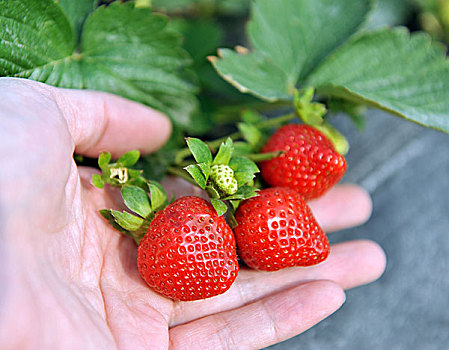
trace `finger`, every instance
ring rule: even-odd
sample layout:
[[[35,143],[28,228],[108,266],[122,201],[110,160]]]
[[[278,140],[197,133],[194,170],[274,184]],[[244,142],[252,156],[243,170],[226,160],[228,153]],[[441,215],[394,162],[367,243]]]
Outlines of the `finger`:
[[[329,280],[338,284],[343,288],[348,289],[374,281],[380,277],[385,269],[386,259],[384,252],[377,244],[371,241],[360,240],[332,245],[328,260],[318,265],[306,268],[300,267],[285,269],[275,272],[263,272],[247,269],[241,269],[233,286],[225,293],[216,297],[195,302],[176,303],[171,321],[172,325],[181,324],[211,314],[236,308],[264,297],[272,293],[281,291],[311,280]]]
[[[208,349],[259,349],[280,342],[303,332],[333,313],[342,305],[345,299],[343,290],[337,285],[328,281],[314,281],[274,294],[245,306],[229,311],[216,314],[170,329],[170,338],[173,349],[190,349],[197,348],[199,344]]]
[[[348,184],[342,184],[334,187],[322,197],[308,203],[312,210],[317,221],[324,230],[328,232],[335,231],[360,225],[367,221],[371,215],[372,211],[372,202],[368,193],[362,188],[356,185]]]
[[[77,153],[95,157],[102,151],[109,151],[116,157],[132,149],[138,149],[145,154],[157,149],[166,142],[171,132],[171,124],[167,118],[159,112],[135,102],[107,93],[93,91],[64,89],[54,88],[54,96],[61,111],[68,124],[69,130],[74,140]]]

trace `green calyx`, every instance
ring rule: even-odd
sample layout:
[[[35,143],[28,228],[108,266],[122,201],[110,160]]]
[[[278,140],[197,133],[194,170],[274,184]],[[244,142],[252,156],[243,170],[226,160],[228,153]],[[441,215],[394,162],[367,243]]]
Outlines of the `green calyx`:
[[[325,105],[321,103],[313,101],[314,93],[314,87],[310,87],[302,90],[295,90],[294,99],[294,106],[296,113],[301,119],[305,124],[312,125],[318,125],[322,124],[324,120],[323,118],[326,114],[327,110]]]
[[[222,191],[227,195],[231,195],[237,192],[238,188],[238,183],[234,176],[234,171],[227,165],[219,164],[221,165],[213,165],[211,169],[210,176],[212,180],[218,187]]]
[[[168,203],[168,197],[163,187],[157,182],[145,179],[142,175],[140,170],[129,168],[137,163],[139,156],[139,151],[132,151],[125,154],[112,164],[110,153],[104,152],[100,154],[98,161],[102,174],[97,174],[93,175],[92,180],[93,185],[99,188],[103,188],[106,183],[121,189],[121,193],[124,203],[127,207],[127,211],[120,211],[109,209],[100,210],[100,214],[116,229],[126,235],[134,239],[137,244],[141,241],[156,212],[164,208]]]
[[[191,138],[186,139],[190,151],[197,164],[189,165],[183,168],[191,177],[191,181],[206,191],[211,199],[211,202],[219,215],[223,215],[229,207],[235,208],[240,201],[257,195],[257,189],[253,186],[253,182],[255,175],[259,170],[256,164],[251,160],[246,157],[234,155],[234,145],[232,139],[228,138],[222,142],[215,156],[213,157],[208,145],[199,139]],[[172,169],[172,174],[181,175],[176,169]]]
[[[336,151],[344,156],[349,151],[349,144],[346,138],[335,128],[324,119],[324,117],[327,113],[327,109],[324,104],[313,101],[314,95],[314,87],[309,87],[302,90],[295,90],[294,105],[296,113],[301,119],[306,124],[314,127],[323,133],[332,143]]]
[[[324,122],[323,124],[319,125],[313,125],[313,127],[317,129],[323,133],[332,143],[334,147],[335,150],[342,155],[346,155],[349,150],[349,144],[347,140],[338,130],[328,123]]]

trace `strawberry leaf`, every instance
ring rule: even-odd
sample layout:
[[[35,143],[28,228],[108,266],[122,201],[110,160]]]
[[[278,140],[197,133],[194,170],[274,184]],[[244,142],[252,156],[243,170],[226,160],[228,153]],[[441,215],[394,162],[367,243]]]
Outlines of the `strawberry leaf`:
[[[139,159],[140,155],[140,152],[137,150],[133,150],[122,155],[117,161],[117,163],[121,164],[121,165],[126,167],[130,167],[136,164]]]
[[[241,172],[236,172],[235,171],[234,176],[236,179],[239,187],[247,184],[251,184],[253,181],[255,176],[253,173]]]
[[[115,210],[110,210],[110,212],[115,219],[116,223],[126,230],[129,231],[136,231],[144,224],[144,220],[143,219],[124,211],[120,212]]]
[[[359,29],[364,22],[372,6],[371,0],[313,0],[256,0],[252,2],[251,13],[251,19],[247,28],[249,41],[254,51],[250,52],[246,49],[238,48],[234,51],[230,50],[219,50],[219,58],[211,58],[212,63],[222,77],[243,92],[248,92],[268,101],[291,98],[299,81],[303,80],[321,61]]]
[[[204,175],[206,180],[206,182],[209,177],[211,169],[211,167],[210,163],[201,163],[197,164],[199,168],[200,168]]]
[[[192,177],[199,186],[203,189],[207,188],[206,187],[206,179],[200,168],[196,165],[192,164],[184,168]]]
[[[111,154],[108,152],[101,152],[98,159],[98,164],[101,170],[102,168],[102,170],[106,169],[110,162],[111,158]]]
[[[160,210],[160,209],[168,204],[168,198],[164,189],[159,183],[155,181],[151,181],[148,185],[150,191],[151,203],[151,207],[153,211],[155,211]]]
[[[318,92],[385,110],[419,124],[449,133],[449,62],[445,54],[445,49],[437,44],[432,44],[427,34],[419,33],[410,35],[407,30],[401,28],[393,30],[385,29],[357,37],[338,50],[315,71],[309,78],[307,83],[316,87]]]
[[[231,160],[229,165],[234,172],[234,176],[236,179],[239,187],[248,184],[252,183],[256,173],[258,173],[259,169],[255,163],[248,158],[239,156],[234,156]]]
[[[200,140],[201,139],[193,138],[187,138],[186,140],[188,147],[197,163],[203,163],[212,164],[212,155],[207,144]]]
[[[116,220],[112,213],[112,210],[108,209],[104,209],[99,211],[102,216],[108,221],[110,225],[114,227],[115,229],[124,234],[130,236],[130,232],[126,229],[119,225]]]
[[[75,1],[71,0],[57,0],[56,2],[60,5],[66,14],[70,22],[73,27],[75,33],[78,38],[83,24],[86,18],[90,13],[94,11],[95,7],[99,0],[79,0]]]
[[[221,200],[217,199],[211,199],[211,203],[212,205],[215,209],[218,215],[221,216],[226,213],[227,209],[227,207],[226,203]]]
[[[219,199],[220,197],[220,195],[216,188],[212,185],[207,185],[205,189],[211,199]]]
[[[249,0],[179,0],[152,0],[154,7],[158,10],[171,13],[179,13],[183,11],[195,11],[201,10],[204,6],[204,11],[209,14],[212,12],[217,12],[224,15],[238,15],[243,13],[248,9]]]
[[[241,200],[250,198],[256,196],[258,196],[257,189],[256,189],[252,186],[241,186],[235,194],[222,198],[222,200]]]
[[[102,175],[96,174],[95,173],[92,177],[92,184],[96,187],[101,189],[104,188],[104,182],[101,176]]]
[[[150,205],[150,201],[147,194],[144,190],[137,186],[125,185],[121,189],[122,196],[125,204],[130,210],[138,214],[144,218],[146,218],[150,215],[152,211],[152,207]]]
[[[196,88],[187,69],[190,63],[188,55],[181,47],[180,35],[167,28],[167,19],[161,15],[153,14],[149,8],[135,8],[134,3],[125,3],[115,2],[106,7],[99,7],[89,15],[84,23],[80,41],[74,29],[83,19],[90,4],[82,0],[81,8],[77,8],[79,1],[69,6],[69,0],[63,2],[64,9],[72,22],[72,24],[57,1],[49,0],[26,0],[18,1],[0,0],[0,28],[10,28],[2,31],[2,39],[0,43],[0,76],[8,76],[26,78],[61,87],[100,90],[116,94],[151,106],[169,115],[175,123],[185,128],[190,127],[190,117],[197,112],[198,102],[195,96]]]
[[[229,200],[229,204],[230,202],[235,212],[237,210],[241,202],[241,200]]]
[[[233,143],[231,138],[227,138],[226,141],[221,144],[217,154],[212,164],[215,165],[228,165],[233,153],[234,148],[233,147]]]
[[[246,157],[237,156],[232,158],[229,164],[229,165],[234,172],[234,173],[245,172],[249,173],[254,174],[259,172],[259,169],[255,163]]]

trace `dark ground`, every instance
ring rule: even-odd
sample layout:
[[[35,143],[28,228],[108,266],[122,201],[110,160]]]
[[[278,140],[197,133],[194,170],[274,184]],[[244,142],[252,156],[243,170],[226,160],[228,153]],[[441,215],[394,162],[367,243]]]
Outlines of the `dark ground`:
[[[337,117],[337,125],[350,141],[351,149],[348,155],[348,173],[343,181],[358,183],[370,192],[374,205],[373,217],[364,226],[332,234],[330,238],[334,242],[364,238],[378,242],[386,252],[388,260],[386,272],[377,282],[348,291],[346,302],[338,312],[303,334],[268,349],[273,350],[301,349],[340,350],[440,350],[449,349],[449,135],[424,128],[378,111],[369,111],[367,119],[367,128],[363,134],[359,133],[345,117]]]

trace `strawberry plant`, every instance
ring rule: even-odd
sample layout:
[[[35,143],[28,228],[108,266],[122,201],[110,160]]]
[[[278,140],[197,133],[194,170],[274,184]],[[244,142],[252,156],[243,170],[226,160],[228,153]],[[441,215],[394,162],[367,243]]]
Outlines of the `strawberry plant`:
[[[116,229],[134,239],[138,245],[137,265],[142,277],[152,289],[174,299],[196,300],[224,293],[231,285],[238,274],[237,253],[250,268],[274,270],[291,266],[307,266],[323,262],[329,253],[329,242],[310,211],[306,201],[321,196],[344,176],[346,165],[344,154],[350,149],[347,140],[332,124],[333,115],[342,111],[363,129],[365,107],[378,108],[415,123],[449,133],[449,65],[444,47],[435,43],[424,33],[410,33],[405,27],[368,30],[374,0],[224,0],[108,1],[100,3],[95,0],[0,0],[0,75],[30,79],[65,88],[101,90],[119,95],[154,108],[168,115],[173,122],[173,134],[166,146],[154,154],[141,158],[138,151],[130,151],[114,162],[106,151],[97,158],[101,174],[93,175],[92,182],[96,187],[119,186],[127,211],[105,209],[100,212]],[[203,189],[211,202],[195,197],[183,197],[171,203],[159,182],[167,174],[179,176]],[[246,36],[239,30],[247,19]]]

